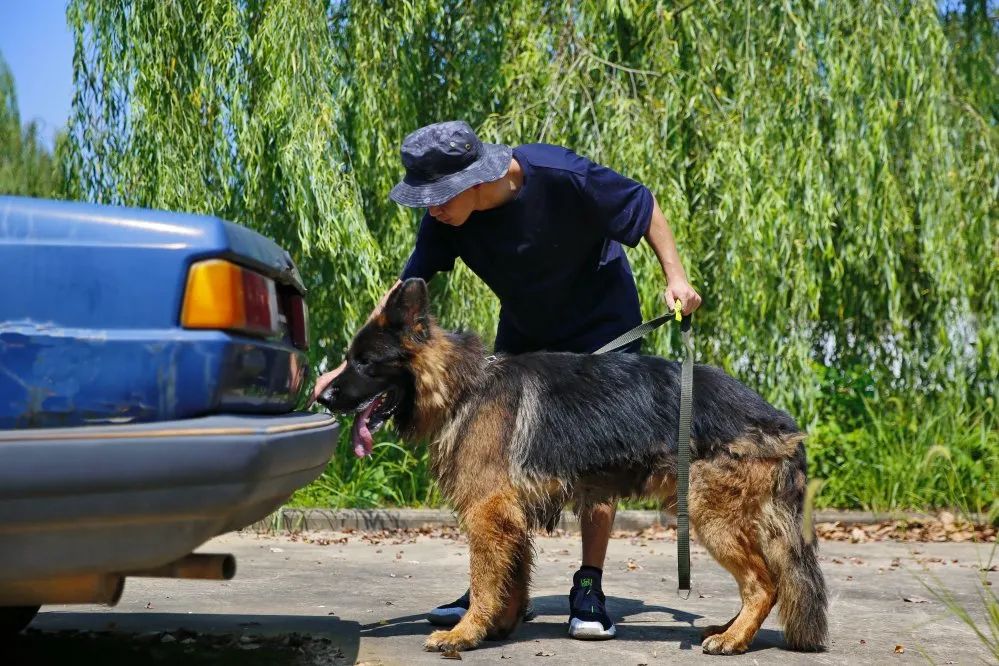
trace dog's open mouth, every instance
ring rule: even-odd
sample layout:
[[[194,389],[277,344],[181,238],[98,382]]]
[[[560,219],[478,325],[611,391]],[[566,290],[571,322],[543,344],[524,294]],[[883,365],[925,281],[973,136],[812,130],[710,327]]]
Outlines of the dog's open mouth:
[[[364,457],[371,454],[373,445],[373,434],[378,431],[393,414],[398,404],[398,397],[394,391],[389,390],[378,394],[361,405],[357,408],[352,433],[352,439],[355,454],[359,457]]]

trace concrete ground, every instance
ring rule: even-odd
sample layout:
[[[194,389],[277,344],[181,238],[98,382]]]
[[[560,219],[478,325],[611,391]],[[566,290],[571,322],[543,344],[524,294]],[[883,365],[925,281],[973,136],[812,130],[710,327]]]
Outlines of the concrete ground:
[[[468,547],[464,540],[426,536],[313,533],[302,538],[232,534],[215,539],[201,550],[236,554],[239,572],[231,582],[212,582],[130,579],[118,607],[45,607],[27,633],[2,649],[5,664],[91,663],[214,664],[440,664],[444,656],[420,651],[430,628],[423,616],[433,605],[456,598],[467,586]],[[728,620],[740,607],[735,582],[699,546],[692,547],[694,593],[685,601],[675,593],[675,543],[662,537],[617,538],[611,542],[604,580],[609,610],[618,623],[619,637],[610,642],[584,643],[567,639],[567,592],[578,561],[578,536],[537,538],[537,571],[532,595],[540,617],[520,628],[509,641],[487,642],[461,659],[470,663],[533,664],[615,664],[621,666],[676,662],[770,664],[934,663],[949,664],[989,663],[991,658],[969,628],[954,618],[919,581],[945,585],[982,623],[980,570],[994,546],[966,543],[822,542],[822,565],[830,591],[831,644],[825,653],[803,654],[785,651],[775,618],[768,619],[747,655],[717,658],[700,653],[699,627]]]

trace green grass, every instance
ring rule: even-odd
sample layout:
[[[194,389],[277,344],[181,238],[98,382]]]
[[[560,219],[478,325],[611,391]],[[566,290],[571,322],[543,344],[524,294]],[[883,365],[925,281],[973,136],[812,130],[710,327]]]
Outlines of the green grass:
[[[411,506],[439,506],[442,502],[436,487],[430,480],[427,450],[425,446],[409,447],[394,440],[394,433],[386,432],[378,436],[371,457],[360,459],[354,455],[347,431],[341,438],[335,455],[320,478],[295,494],[289,504],[294,507],[349,508],[373,508]]]
[[[824,480],[824,485],[816,500],[817,507],[853,508],[878,511],[931,509],[944,507],[996,516],[999,509],[999,426],[991,399],[978,411],[957,411],[947,403],[915,398],[907,400],[894,397],[880,402],[865,400],[859,416],[847,422],[826,420],[811,428],[807,443],[811,475]]]
[[[924,587],[944,606],[949,613],[970,628],[978,641],[997,663],[999,663],[999,596],[992,588],[988,579],[988,572],[996,563],[997,547],[994,543],[986,560],[979,562],[979,572],[976,586],[977,600],[981,607],[981,619],[975,617],[975,609],[960,602],[952,590],[936,576],[931,575],[919,578]]]

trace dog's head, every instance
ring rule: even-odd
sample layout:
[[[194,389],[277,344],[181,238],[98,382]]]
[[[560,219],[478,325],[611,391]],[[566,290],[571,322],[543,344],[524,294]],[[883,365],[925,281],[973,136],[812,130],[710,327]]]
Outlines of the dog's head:
[[[400,412],[408,413],[412,409],[414,380],[410,365],[414,355],[430,339],[432,322],[428,311],[429,303],[426,283],[421,279],[408,279],[391,293],[382,312],[363,326],[353,339],[348,350],[345,368],[317,399],[320,403],[334,412],[356,412],[352,436],[355,454],[362,457],[371,453],[374,433],[391,417]]]

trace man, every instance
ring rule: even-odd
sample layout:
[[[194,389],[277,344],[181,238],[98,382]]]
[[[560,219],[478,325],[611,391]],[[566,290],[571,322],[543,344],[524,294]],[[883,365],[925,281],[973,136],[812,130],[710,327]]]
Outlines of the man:
[[[401,148],[406,175],[391,191],[390,198],[405,206],[428,209],[419,227],[415,247],[399,279],[419,277],[429,281],[437,272],[451,270],[458,257],[498,295],[501,307],[495,345],[496,352],[515,354],[542,350],[588,353],[641,323],[638,294],[630,266],[620,244],[634,247],[644,237],[656,253],[667,280],[666,300],[671,306],[678,298],[686,315],[699,307],[702,299],[688,283],[670,228],[650,191],[645,186],[561,147],[534,143],[513,148],[481,142],[466,122],[451,121],[420,128],[406,137]],[[570,637],[585,639],[611,639],[617,632],[606,611],[601,577],[615,506],[606,505],[580,516],[582,536],[582,566],[574,576],[570,596]],[[434,609],[428,617],[433,624],[455,625],[469,608],[469,592],[456,601]],[[342,369],[343,365],[318,379],[313,396],[318,396]],[[639,341],[623,351],[638,353]],[[379,313],[387,298],[387,293],[374,311]]]

